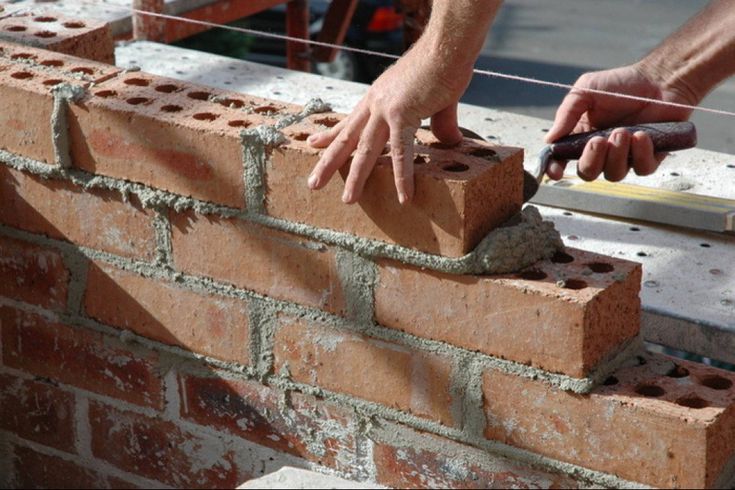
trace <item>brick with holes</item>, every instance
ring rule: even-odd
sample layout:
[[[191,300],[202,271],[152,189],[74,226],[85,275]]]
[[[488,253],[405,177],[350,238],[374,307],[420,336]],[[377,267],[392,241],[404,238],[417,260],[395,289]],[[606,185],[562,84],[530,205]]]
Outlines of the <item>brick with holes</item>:
[[[235,208],[245,208],[245,191],[241,131],[265,123],[274,124],[277,118],[300,111],[298,107],[154,76],[136,71],[107,82],[71,107],[70,126],[73,166],[95,173],[142,183],[160,189]]]
[[[574,377],[585,377],[601,362],[617,352],[638,334],[640,323],[640,291],[641,269],[639,264],[572,249],[560,254],[518,274],[494,276],[457,276],[423,270],[386,260],[378,262],[379,278],[375,296],[375,316],[380,324],[405,331],[416,336],[447,342],[453,345]]]
[[[581,396],[551,388],[545,383],[488,370],[484,376],[483,389],[487,426],[485,432],[486,437],[556,459],[612,474],[628,480],[656,487],[697,488],[722,487],[732,476],[735,453],[735,374],[691,362],[682,361],[660,355],[647,355],[631,361],[630,365],[621,369],[589,395]]]
[[[109,24],[89,19],[79,19],[67,17],[54,12],[37,12],[11,16],[0,19],[0,39],[16,43],[27,45],[112,65],[115,64],[113,37]]]

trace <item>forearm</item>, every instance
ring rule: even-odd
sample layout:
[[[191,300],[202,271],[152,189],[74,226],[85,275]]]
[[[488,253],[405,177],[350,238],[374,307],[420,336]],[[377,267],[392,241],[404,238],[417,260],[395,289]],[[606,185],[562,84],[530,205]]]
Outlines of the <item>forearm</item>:
[[[709,5],[656,48],[638,64],[645,74],[655,79],[662,87],[679,93],[686,102],[696,105],[713,89],[722,81],[735,73],[735,3],[731,0],[713,0]]]

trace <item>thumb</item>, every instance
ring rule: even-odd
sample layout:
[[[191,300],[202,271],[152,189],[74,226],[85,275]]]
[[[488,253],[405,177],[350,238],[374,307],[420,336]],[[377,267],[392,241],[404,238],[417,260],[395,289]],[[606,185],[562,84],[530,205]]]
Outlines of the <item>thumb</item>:
[[[546,143],[551,143],[564,136],[570,134],[585,113],[592,108],[593,102],[589,94],[572,89],[572,91],[565,97],[557,110],[552,128],[551,128],[545,138]]]
[[[457,110],[458,104],[454,103],[433,115],[431,119],[431,129],[434,135],[443,143],[450,145],[454,145],[459,143],[464,139],[458,125]]]

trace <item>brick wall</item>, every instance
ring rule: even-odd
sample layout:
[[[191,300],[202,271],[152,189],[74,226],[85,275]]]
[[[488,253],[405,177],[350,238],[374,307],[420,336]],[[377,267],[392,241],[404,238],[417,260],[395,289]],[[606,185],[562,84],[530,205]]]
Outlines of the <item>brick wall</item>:
[[[638,346],[640,266],[632,263],[568,248],[514,273],[501,275],[456,275],[422,266],[424,257],[460,262],[488,232],[518,212],[522,193],[522,151],[467,141],[457,148],[443,148],[423,136],[416,163],[417,202],[405,208],[397,206],[388,162],[381,161],[360,204],[350,207],[337,204],[341,178],[319,193],[305,191],[306,174],[320,154],[303,144],[310,133],[334,124],[341,116],[138,73],[59,53],[7,43],[0,45],[0,100],[13,109],[0,114],[0,473],[6,486],[143,487],[230,487],[286,464],[314,468],[395,487],[560,487],[638,484],[679,487],[723,485],[731,475],[735,450],[735,377],[725,371],[642,352]],[[74,44],[95,43],[93,34],[79,33]]]

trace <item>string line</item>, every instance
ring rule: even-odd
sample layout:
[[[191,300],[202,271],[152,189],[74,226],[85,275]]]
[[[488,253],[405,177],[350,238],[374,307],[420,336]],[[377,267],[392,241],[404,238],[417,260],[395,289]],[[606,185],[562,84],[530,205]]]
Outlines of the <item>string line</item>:
[[[296,37],[235,26],[220,24],[161,13],[156,13],[129,7],[102,2],[92,2],[84,0],[78,2],[94,5],[101,3],[108,7],[115,8],[133,13],[172,21],[189,23],[212,28],[223,29],[259,37],[270,38],[328,48],[336,48],[344,51],[396,60],[401,56],[366,49],[340,45]],[[628,94],[597,89],[576,87],[570,84],[558,82],[554,82],[541,79],[476,68],[473,72],[479,75],[562,89],[582,92],[613,97],[647,103],[719,115],[735,117],[735,112],[705,107],[666,101]]]

